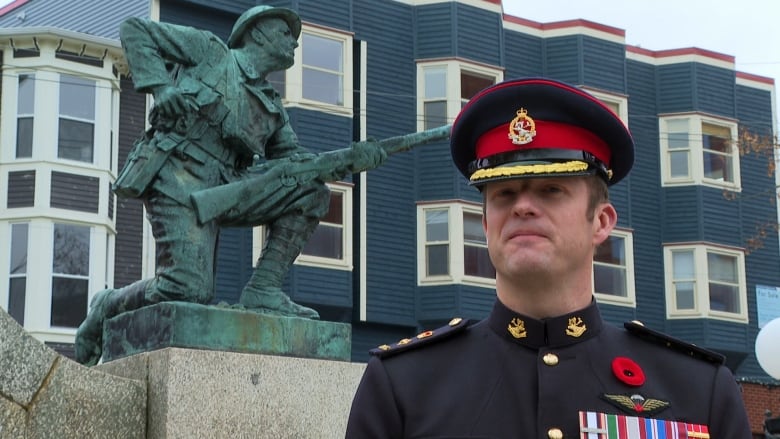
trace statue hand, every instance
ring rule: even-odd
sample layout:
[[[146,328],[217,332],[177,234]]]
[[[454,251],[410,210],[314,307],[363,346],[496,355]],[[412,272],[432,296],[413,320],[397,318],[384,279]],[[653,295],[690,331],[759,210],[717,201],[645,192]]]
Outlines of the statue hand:
[[[157,111],[162,118],[172,120],[184,115],[191,103],[189,103],[185,97],[177,87],[169,85],[165,85],[154,89],[153,93],[155,101],[155,107]]]
[[[375,168],[381,165],[387,159],[387,153],[378,142],[371,140],[356,142],[352,144],[352,151],[354,162],[353,169],[358,170],[366,170]]]

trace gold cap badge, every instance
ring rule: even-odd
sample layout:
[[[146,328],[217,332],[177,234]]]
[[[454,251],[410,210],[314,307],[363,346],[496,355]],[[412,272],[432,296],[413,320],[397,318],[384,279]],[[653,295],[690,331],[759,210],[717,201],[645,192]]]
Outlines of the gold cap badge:
[[[536,135],[535,124],[534,120],[528,116],[527,111],[523,108],[522,108],[516,112],[516,117],[509,123],[509,132],[508,136],[512,141],[513,144],[522,145],[530,143]]]

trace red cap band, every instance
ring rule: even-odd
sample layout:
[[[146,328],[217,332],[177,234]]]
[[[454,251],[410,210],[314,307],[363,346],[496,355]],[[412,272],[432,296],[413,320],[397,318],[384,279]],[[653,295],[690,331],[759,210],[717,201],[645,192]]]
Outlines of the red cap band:
[[[611,149],[602,139],[587,129],[572,125],[559,122],[535,120],[535,135],[529,143],[517,145],[513,143],[509,135],[509,124],[500,125],[484,133],[476,142],[476,158],[480,159],[504,152],[519,151],[526,149],[542,149],[549,148],[579,150],[589,152],[609,167],[611,156]]]

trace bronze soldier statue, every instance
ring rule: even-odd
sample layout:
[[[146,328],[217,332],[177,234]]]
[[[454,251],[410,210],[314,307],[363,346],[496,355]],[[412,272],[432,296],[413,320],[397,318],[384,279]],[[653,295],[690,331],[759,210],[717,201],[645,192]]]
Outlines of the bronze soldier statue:
[[[281,289],[285,274],[328,209],[329,191],[321,178],[299,178],[290,184],[290,178],[265,178],[263,187],[241,194],[247,198],[235,200],[232,208],[207,221],[200,221],[191,200],[191,194],[252,178],[250,167],[255,160],[285,160],[287,164],[304,163],[316,157],[300,145],[279,96],[266,79],[268,73],[292,67],[302,22],[292,10],[262,5],[250,9],[238,18],[226,43],[208,31],[133,18],[121,24],[120,35],[136,90],[154,95],[155,104],[149,115],[151,127],[136,144],[114,187],[118,196],[142,198],[156,239],[156,273],[153,278],[141,280],[123,288],[101,290],[92,300],[90,312],[76,334],[76,358],[83,364],[95,364],[101,357],[103,321],[124,312],[164,301],[182,301],[206,304],[214,297],[215,250],[220,226],[245,226],[268,225],[268,237],[253,274],[240,295],[240,305],[247,309],[285,316],[319,318],[316,311],[293,302]],[[380,165],[388,155],[377,142],[358,142],[349,147],[350,169],[368,169]]]

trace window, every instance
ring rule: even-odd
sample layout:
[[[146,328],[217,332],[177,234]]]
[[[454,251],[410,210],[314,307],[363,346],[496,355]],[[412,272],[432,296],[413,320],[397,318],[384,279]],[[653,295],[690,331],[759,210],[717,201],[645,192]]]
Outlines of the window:
[[[326,215],[320,219],[318,226],[304,247],[301,253],[303,255],[341,260],[344,258],[345,249],[343,244],[344,238],[344,192],[336,191],[331,191],[329,209]]]
[[[52,295],[51,304],[51,325],[55,326],[75,328],[85,319],[87,311],[87,300],[89,289],[90,257],[90,227],[55,223],[53,237]]]
[[[430,129],[447,124],[447,105],[446,78],[447,70],[446,66],[433,66],[424,69],[424,85],[423,107],[424,129]]]
[[[453,121],[460,110],[468,101],[472,97],[481,90],[502,80],[503,76],[502,70],[477,64],[467,63],[463,61],[450,60],[442,62],[427,62],[418,64],[418,89],[421,93],[418,97],[418,129],[431,129]]]
[[[9,274],[9,285],[8,312],[20,325],[24,325],[24,313],[26,296],[27,280],[28,238],[29,224],[25,223],[11,224],[11,248]]]
[[[595,89],[587,87],[583,87],[583,89],[594,96],[615,113],[623,122],[628,127],[628,101],[626,96]]]
[[[304,23],[295,57],[298,62],[284,72],[275,72],[266,78],[287,102],[288,105],[310,106],[319,111],[327,111],[335,113],[351,115],[353,98],[353,81],[352,74],[353,54],[353,40],[351,34],[317,27]]]
[[[344,42],[340,39],[335,39],[309,33],[304,31],[301,36],[303,56],[302,60],[303,90],[302,98],[334,105],[343,106],[344,102]]]
[[[495,283],[495,271],[489,258],[487,244],[482,225],[482,211],[480,205],[458,202],[456,203],[435,203],[418,205],[418,276],[420,285],[460,283],[492,287]]]
[[[350,219],[352,214],[352,184],[336,182],[327,184],[330,191],[330,203],[328,212],[320,221],[317,227],[297,258],[295,264],[352,270],[352,236]],[[253,235],[254,244],[253,253],[255,261],[261,255],[267,229],[262,226],[254,228]]]
[[[747,322],[747,300],[744,267],[744,252],[706,245],[694,245],[692,246],[667,246],[665,250],[667,313],[670,318],[683,318],[706,317]]]
[[[598,301],[611,304],[632,306],[636,306],[633,267],[633,238],[630,232],[618,230],[613,230],[612,234],[601,244],[597,247],[594,254],[593,271],[594,292]]]
[[[91,163],[93,163],[95,110],[95,81],[64,74],[61,74],[59,104],[58,158],[67,159]]]
[[[689,116],[669,116],[660,118],[661,147],[663,155],[662,168],[664,185],[684,185],[699,184],[738,190],[740,189],[739,163],[739,152],[735,145],[737,125],[733,122],[697,115]]]
[[[34,105],[35,95],[35,74],[21,74],[18,76],[17,125],[16,154],[16,158],[32,158],[33,138]]]

